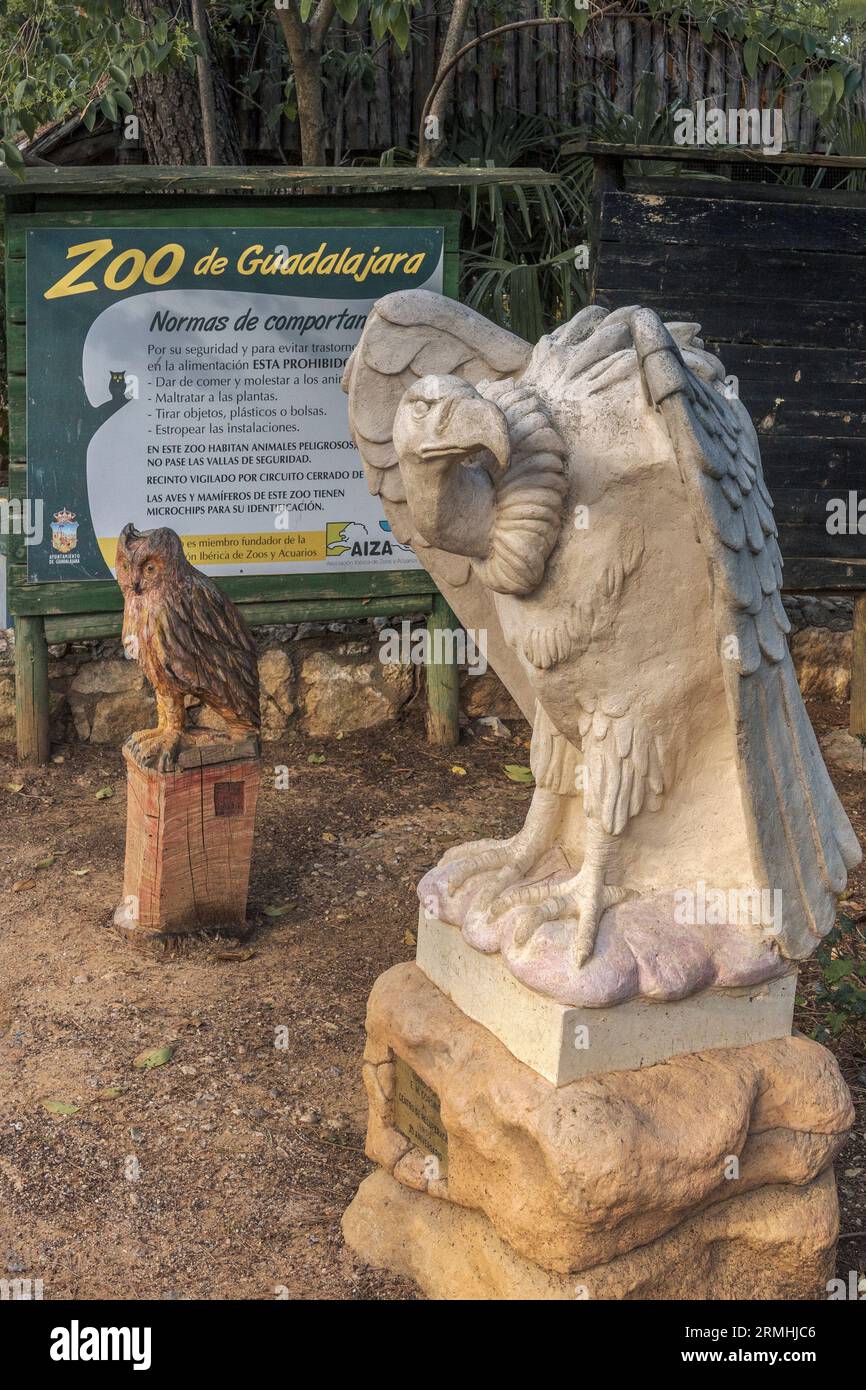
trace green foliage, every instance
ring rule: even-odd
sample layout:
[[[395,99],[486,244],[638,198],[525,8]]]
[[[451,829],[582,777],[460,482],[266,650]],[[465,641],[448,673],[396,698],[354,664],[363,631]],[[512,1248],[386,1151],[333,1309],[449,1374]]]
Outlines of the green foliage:
[[[213,0],[209,11],[218,53],[232,55],[239,74],[238,83],[241,94],[261,111],[267,128],[274,129],[283,117],[293,122],[298,119],[295,73],[289,72],[281,91],[264,93],[261,88],[260,52],[265,29],[274,29],[275,12],[272,0]],[[375,51],[365,45],[358,34],[353,46],[336,48],[324,47],[317,75],[323,88],[345,92],[350,85],[357,84],[368,97],[374,94],[376,72]],[[411,21],[420,0],[373,0],[368,5],[371,29],[375,43],[380,46],[393,39],[404,52],[411,40]],[[337,0],[333,23],[353,24],[359,12],[359,0]],[[289,0],[304,24],[312,25],[316,19],[319,0]]]
[[[5,53],[0,90],[0,148],[5,163],[15,172],[24,165],[15,141],[23,134],[31,138],[42,124],[80,114],[89,130],[100,114],[113,123],[133,110],[129,89],[131,80],[173,61],[194,61],[198,41],[189,27],[175,21],[168,10],[157,10],[156,23],[149,28],[129,12],[124,0],[80,0],[76,5],[60,0],[44,0],[34,7],[28,0],[9,0],[0,16],[0,48]]]
[[[576,264],[576,251],[588,237],[588,213],[592,165],[588,157],[563,155],[561,147],[580,132],[560,128],[546,118],[502,111],[493,118],[478,115],[470,124],[457,124],[453,135],[437,158],[439,164],[509,167],[541,166],[553,176],[549,186],[511,184],[467,189],[462,192],[464,215],[461,298],[483,314],[530,341],[535,341],[557,323],[569,319],[588,301],[587,273]],[[414,163],[414,150],[394,149],[382,156],[382,164]]]
[[[815,956],[822,974],[815,988],[815,1001],[824,1014],[822,1020],[811,1035],[820,1043],[836,1037],[855,1020],[866,1019],[866,960],[858,959],[854,953],[863,944],[855,920],[846,915],[843,909],[838,918],[837,924],[823,940]]]
[[[822,126],[828,155],[866,157],[866,107],[862,100],[854,103],[847,103],[838,109],[833,119]],[[826,168],[812,168],[789,166],[778,171],[779,181],[786,186],[818,188],[826,185],[830,171]],[[844,178],[833,181],[833,191],[866,192],[866,171],[858,169],[844,170]]]
[[[374,39],[379,43],[389,34],[395,39],[401,51],[405,51],[409,40],[411,16],[413,10],[416,6],[418,0],[370,0],[370,23]]]
[[[23,136],[31,138],[42,125],[80,115],[90,130],[100,115],[113,124],[132,111],[131,81],[176,61],[193,64],[200,47],[193,29],[170,8],[157,10],[155,23],[146,25],[130,13],[124,0],[38,0],[35,9],[30,0],[9,0],[0,10],[0,52],[5,53],[0,88],[0,156],[11,170],[20,171],[24,164],[17,144]],[[261,106],[267,122],[273,126],[283,114],[294,120],[297,114],[293,77],[265,106],[256,101],[262,74],[257,61],[265,25],[277,33],[273,0],[213,0],[209,12],[217,53],[246,59],[241,93]],[[419,0],[370,0],[371,29],[378,43],[392,38],[403,51],[410,41],[412,15]],[[371,81],[373,55],[359,47],[355,54],[325,53],[323,82],[340,81],[349,65],[348,80]],[[359,0],[337,0],[336,13],[340,21],[350,24],[357,16]],[[291,0],[305,23],[315,19],[318,0]]]
[[[674,144],[674,117],[683,104],[679,99],[659,107],[656,83],[652,76],[648,76],[637,83],[630,113],[623,111],[602,92],[596,92],[596,116],[593,133],[594,137],[604,142],[647,146],[651,145],[670,146]],[[628,177],[647,175],[654,177],[688,177],[692,180],[716,175],[703,175],[690,170],[680,161],[657,161],[625,160],[625,172]]]
[[[4,55],[0,88],[0,154],[12,170],[23,166],[17,143],[46,123],[80,114],[91,130],[99,115],[114,123],[132,111],[131,82],[175,61],[193,64],[198,48],[196,35],[169,5],[156,12],[156,22],[146,26],[129,12],[124,0],[7,0],[0,10],[0,50]],[[745,71],[751,75],[770,60],[778,70],[780,86],[802,85],[812,107],[825,127],[841,121],[862,80],[861,56],[866,34],[866,0],[831,0],[824,4],[801,0],[644,0],[639,8],[671,27],[691,20],[706,44],[717,39],[742,46]],[[217,53],[241,59],[240,91],[262,109],[268,125],[297,115],[294,77],[263,101],[259,55],[266,26],[278,33],[273,0],[214,0],[208,7]],[[360,83],[364,91],[373,88],[374,56],[358,37],[357,47],[347,53],[325,47],[321,67],[314,61],[320,81],[344,91],[348,84]],[[413,39],[412,25],[420,0],[370,0],[370,23],[376,46],[392,40],[404,51]],[[569,19],[581,34],[601,0],[590,0],[591,9],[582,7],[581,0],[549,0],[549,14]],[[315,25],[322,14],[320,0],[288,0],[304,24]],[[350,24],[358,16],[359,0],[337,0],[333,23]],[[504,0],[495,8],[494,23],[526,13],[521,4]],[[567,299],[569,279],[560,266],[547,267]],[[521,261],[515,261],[511,273],[500,267],[516,293]],[[622,11],[631,9],[631,0],[622,0]]]
[[[802,84],[816,117],[831,119],[844,102],[852,98],[863,79],[862,53],[866,36],[866,0],[830,0],[823,4],[799,0],[766,0],[762,3],[739,0],[643,0],[652,17],[672,25],[687,19],[695,23],[705,44],[717,39],[742,46],[744,68],[748,76],[754,76],[761,64],[773,63],[778,70],[781,89]]]

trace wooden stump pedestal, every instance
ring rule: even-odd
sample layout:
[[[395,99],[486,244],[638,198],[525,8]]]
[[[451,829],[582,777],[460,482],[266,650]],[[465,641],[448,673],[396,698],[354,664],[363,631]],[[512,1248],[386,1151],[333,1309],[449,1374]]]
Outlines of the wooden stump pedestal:
[[[165,773],[142,767],[126,746],[122,751],[127,764],[128,802],[123,902],[116,910],[113,923],[127,935],[142,937],[181,935],[203,930],[245,931],[246,907],[256,807],[261,775],[258,741],[254,737],[241,742],[192,744],[181,751],[175,771]]]

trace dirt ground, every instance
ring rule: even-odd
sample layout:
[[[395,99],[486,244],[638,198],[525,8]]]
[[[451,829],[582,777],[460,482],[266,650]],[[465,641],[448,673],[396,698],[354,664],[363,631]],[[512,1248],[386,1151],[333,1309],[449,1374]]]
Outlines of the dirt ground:
[[[506,779],[504,763],[528,763],[527,727],[512,726],[512,742],[468,739],[455,751],[428,747],[417,708],[396,728],[319,744],[306,740],[265,747],[266,776],[259,811],[250,898],[253,935],[233,956],[222,942],[197,942],[187,953],[156,958],[133,951],[102,925],[121,896],[126,792],[120,752],[74,745],[53,749],[58,761],[36,772],[17,769],[8,745],[0,750],[0,950],[0,1278],[42,1278],[45,1298],[204,1298],[412,1299],[413,1287],[360,1267],[343,1248],[339,1217],[370,1165],[363,1153],[365,1103],[360,1073],[366,995],[379,972],[414,955],[415,883],[448,845],[484,835],[513,833],[522,821],[531,791]],[[866,1040],[862,1020],[831,1041],[857,1103],[858,1128],[837,1165],[842,1203],[841,1273],[866,1267]],[[866,786],[852,773],[836,780],[861,840],[866,840]],[[798,1025],[809,1034],[823,1021],[811,964],[804,973]],[[131,1065],[142,1052],[172,1044],[171,1061],[146,1071]],[[844,723],[845,711],[831,707],[811,711],[818,724]],[[270,765],[288,768],[288,788],[276,790]],[[80,1107],[73,1115],[50,1113],[46,1099]],[[853,902],[866,900],[863,870],[851,884]],[[855,928],[856,948],[866,959],[866,919]],[[288,1048],[274,1047],[280,1026],[288,1029]]]

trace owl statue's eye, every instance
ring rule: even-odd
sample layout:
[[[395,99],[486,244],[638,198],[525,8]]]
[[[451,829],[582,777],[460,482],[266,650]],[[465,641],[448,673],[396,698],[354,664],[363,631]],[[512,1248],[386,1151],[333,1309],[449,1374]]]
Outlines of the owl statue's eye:
[[[423,418],[429,411],[430,407],[427,402],[421,400],[414,402],[413,409],[413,415],[417,418]]]
[[[158,566],[153,562],[147,562],[144,566],[144,572],[146,575],[153,576],[158,572]]]

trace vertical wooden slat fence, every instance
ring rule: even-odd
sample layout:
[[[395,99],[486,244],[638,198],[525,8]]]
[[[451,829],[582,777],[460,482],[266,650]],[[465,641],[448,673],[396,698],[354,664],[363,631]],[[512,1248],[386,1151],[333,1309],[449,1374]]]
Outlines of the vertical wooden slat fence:
[[[809,150],[820,148],[819,126],[799,88],[781,93],[778,67],[763,63],[752,78],[746,74],[741,47],[718,38],[707,46],[695,27],[684,25],[672,32],[646,17],[605,18],[590,24],[583,37],[564,25],[513,32],[474,51],[458,67],[452,110],[465,125],[478,116],[518,110],[524,115],[545,114],[562,126],[580,125],[595,130],[608,100],[621,113],[632,114],[641,83],[651,76],[659,106],[678,100],[692,107],[704,99],[731,107],[783,104],[787,145]],[[414,141],[424,100],[432,84],[451,8],[440,0],[424,0],[415,13],[412,42],[404,55],[393,42],[375,43],[365,8],[351,25],[337,23],[328,39],[331,46],[349,53],[363,49],[374,55],[375,73],[371,91],[360,82],[337,84],[325,94],[331,151],[338,142],[341,154],[369,155]],[[247,149],[263,159],[282,153],[289,159],[298,148],[297,126],[285,118],[269,128],[259,108],[246,102],[242,114],[242,133]],[[266,107],[263,95],[277,90],[287,75],[284,48],[276,35],[260,42],[255,61],[263,73],[255,99]],[[466,41],[503,21],[491,8],[481,7],[469,18]],[[541,2],[522,4],[516,18],[543,16]]]

